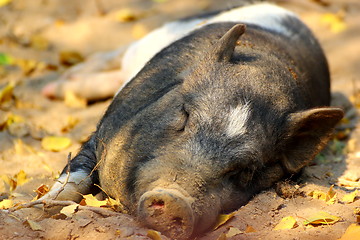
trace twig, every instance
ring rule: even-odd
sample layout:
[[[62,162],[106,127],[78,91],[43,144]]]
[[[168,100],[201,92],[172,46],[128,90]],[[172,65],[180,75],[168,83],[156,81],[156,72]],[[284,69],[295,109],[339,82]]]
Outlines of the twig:
[[[68,156],[68,160],[66,173],[67,175],[65,180],[61,187],[59,188],[52,199],[53,200],[55,200],[59,195],[63,190],[64,192],[65,187],[69,180],[70,176],[70,164],[71,156],[71,152],[69,152]]]

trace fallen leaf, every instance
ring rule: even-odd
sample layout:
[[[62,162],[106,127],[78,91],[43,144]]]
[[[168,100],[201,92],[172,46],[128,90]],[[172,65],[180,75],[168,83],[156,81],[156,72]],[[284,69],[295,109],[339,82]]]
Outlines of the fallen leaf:
[[[360,233],[360,225],[358,224],[351,224],[346,230],[344,234],[339,240],[352,240],[359,239]]]
[[[213,230],[216,230],[217,229],[228,221],[234,216],[236,212],[233,212],[229,214],[220,214],[217,219],[215,226]]]
[[[321,22],[329,27],[331,32],[336,33],[334,34],[339,33],[345,30],[346,30],[347,26],[344,20],[343,12],[340,12],[336,14],[330,13],[323,14],[321,17]]]
[[[64,100],[66,106],[74,108],[85,108],[87,105],[87,100],[78,96],[71,91],[65,91],[65,95]]]
[[[67,122],[66,125],[62,127],[61,131],[64,133],[66,133],[70,131],[80,122],[79,118],[73,117],[74,116],[70,116],[67,118]]]
[[[84,57],[78,52],[74,51],[61,51],[59,54],[59,59],[60,63],[67,66],[71,66],[81,62],[84,61]]]
[[[152,230],[148,230],[147,233],[147,237],[148,237],[153,240],[160,240],[162,239],[160,233],[157,231]]]
[[[35,200],[39,199],[40,198],[45,195],[45,194],[49,192],[49,190],[50,190],[48,186],[44,184],[43,184],[40,186],[35,190],[33,191],[38,194],[37,195],[35,198]]]
[[[245,230],[245,233],[256,232],[256,228],[255,230],[252,226],[248,225],[247,226]]]
[[[323,211],[319,211],[319,212],[315,214],[310,217],[305,221],[303,223],[305,226],[310,224],[313,225],[324,225],[333,224],[337,222],[342,218],[335,216]]]
[[[81,200],[80,205],[84,206],[88,206],[99,207],[105,206],[107,205],[107,201],[105,200],[101,201],[97,199],[96,198],[96,197],[91,194],[86,194],[88,195],[83,195],[83,199]]]
[[[0,209],[8,209],[12,207],[14,206],[12,205],[14,205],[12,200],[10,199],[5,199],[1,201],[0,204]]]
[[[124,208],[122,204],[121,204],[119,200],[115,200],[109,197],[107,198],[106,199],[107,203],[106,205],[111,207],[114,210],[118,212],[124,212]]]
[[[297,224],[297,222],[295,218],[291,216],[286,217],[282,218],[280,222],[275,226],[273,230],[277,230],[290,229],[295,228],[295,227]]]
[[[48,137],[44,137],[41,142],[41,146],[46,150],[55,152],[63,150],[67,148],[71,145],[71,139],[67,138],[68,137],[50,136],[46,136]]]
[[[355,199],[358,195],[358,190],[356,190],[351,193],[344,195],[343,199],[342,197],[342,202],[349,203],[351,203],[355,201]]]
[[[7,184],[9,186],[9,190],[12,191],[16,188],[17,182],[12,178],[6,175],[1,175],[1,177],[5,184]]]
[[[13,93],[13,92],[15,85],[13,82],[11,82],[0,88],[0,105],[12,99]]]
[[[0,0],[0,7],[4,6],[10,3],[12,0]]]
[[[49,41],[41,35],[37,34],[36,34],[32,36],[31,37],[30,42],[30,46],[35,49],[38,50],[45,50],[49,48]]]
[[[43,230],[40,224],[34,221],[27,219],[25,222],[25,224],[28,224],[33,231],[41,231]]]
[[[115,20],[121,22],[129,22],[134,21],[138,18],[134,12],[133,10],[126,8],[122,9],[121,9],[115,12]]]
[[[0,53],[0,65],[9,65],[13,64],[14,58],[10,55],[2,53]],[[3,0],[0,0],[1,1]]]
[[[331,185],[327,193],[323,192],[324,191],[314,190],[307,194],[315,199],[319,199],[324,201],[328,204],[330,205],[336,203],[337,203],[337,194],[333,189],[334,185]]]
[[[68,206],[61,208],[63,209],[59,212],[62,214],[66,215],[67,217],[71,217],[77,212],[79,204],[73,204]]]
[[[229,238],[230,238],[239,234],[245,233],[239,229],[234,227],[230,227],[228,232],[226,233],[226,237]]]
[[[22,170],[21,170],[15,175],[16,183],[17,181],[17,186],[19,186],[23,185],[29,181],[31,179],[27,178],[27,174]]]

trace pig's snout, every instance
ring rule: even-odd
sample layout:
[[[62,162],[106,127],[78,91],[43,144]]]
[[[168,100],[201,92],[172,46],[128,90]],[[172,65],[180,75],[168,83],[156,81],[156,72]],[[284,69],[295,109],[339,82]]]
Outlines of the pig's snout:
[[[186,239],[190,237],[193,231],[195,222],[194,214],[191,205],[191,200],[183,195],[180,191],[173,189],[154,189],[143,194],[139,200],[138,211],[138,218],[149,227],[159,231],[173,239]]]

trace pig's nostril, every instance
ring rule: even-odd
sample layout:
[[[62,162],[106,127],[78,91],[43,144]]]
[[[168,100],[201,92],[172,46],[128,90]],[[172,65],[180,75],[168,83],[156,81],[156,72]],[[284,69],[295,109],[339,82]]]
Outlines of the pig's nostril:
[[[152,208],[156,209],[160,209],[164,208],[165,204],[163,200],[153,200],[150,206]]]

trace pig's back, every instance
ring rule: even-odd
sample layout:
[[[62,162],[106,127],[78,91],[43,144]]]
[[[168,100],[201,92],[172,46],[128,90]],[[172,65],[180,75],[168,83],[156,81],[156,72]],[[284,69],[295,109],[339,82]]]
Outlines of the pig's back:
[[[168,23],[162,27],[155,30],[139,41],[130,46],[123,59],[122,68],[124,75],[128,82],[139,72],[148,61],[163,49],[176,41],[211,24],[228,22],[241,23],[254,26],[283,36],[288,39],[290,45],[298,50],[301,55],[315,59],[322,58],[321,65],[326,64],[326,60],[321,56],[322,52],[316,40],[308,29],[299,19],[295,14],[283,8],[267,3],[261,3],[257,4],[247,5],[225,11],[218,12],[197,17],[189,18],[178,21]],[[314,53],[320,56],[307,56]],[[322,76],[327,73],[320,71]]]

